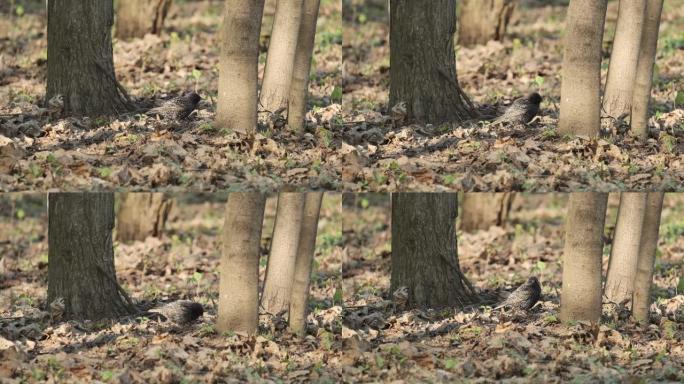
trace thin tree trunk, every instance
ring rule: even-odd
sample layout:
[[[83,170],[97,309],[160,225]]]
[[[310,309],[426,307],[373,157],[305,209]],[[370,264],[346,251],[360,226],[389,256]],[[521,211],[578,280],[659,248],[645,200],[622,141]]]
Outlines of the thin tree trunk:
[[[427,7],[424,1],[414,0],[390,0],[390,108],[402,102],[406,103],[407,117],[409,121],[438,124],[447,121],[463,122],[477,116],[472,104],[461,88],[458,83],[455,60],[454,39],[456,28],[456,0],[432,0]]]
[[[218,312],[217,328],[218,332],[234,331],[255,334],[258,327],[258,308],[260,240],[266,199],[264,195],[259,193],[230,193],[226,204],[225,221],[222,233],[222,255],[220,267],[219,305]]]
[[[471,232],[481,229],[486,229],[492,226],[502,226],[506,221],[510,211],[514,196],[512,193],[466,193],[463,197],[463,212],[461,216],[460,229],[466,232]]]
[[[634,287],[632,312],[636,320],[640,322],[647,322],[649,318],[649,310],[651,302],[650,290],[652,283],[654,265],[659,232],[660,223],[664,194],[663,192],[649,192],[647,198],[646,207],[639,251],[639,256]]]
[[[160,33],[165,19],[172,2],[172,0],[118,0],[118,4],[116,12],[116,37],[120,39],[137,38],[144,37],[147,33],[156,34]]]
[[[572,0],[568,6],[566,21],[566,33],[564,43],[565,47],[562,72],[561,102],[558,133],[591,136],[598,136],[600,129],[600,80],[601,50],[607,4],[607,0]]]
[[[636,75],[646,7],[646,0],[620,0],[619,5],[618,17],[603,101],[603,110],[608,115],[616,118],[629,114],[633,97],[633,92]]]
[[[646,193],[627,193],[623,192],[620,196],[620,204],[618,210],[618,215],[613,242],[604,292],[608,300],[618,304],[632,299],[634,288],[634,282],[636,274],[638,257],[646,204]]]
[[[66,317],[72,319],[91,319],[113,318],[136,313],[136,309],[116,281],[112,235],[114,223],[114,197],[112,193],[50,193],[48,197],[48,215],[49,227],[48,231],[49,253],[48,284],[48,303],[52,302],[58,298],[64,299]]]
[[[228,128],[241,133],[256,133],[257,123],[258,76],[259,40],[264,0],[226,0],[224,7],[224,16],[220,34],[219,82],[216,124],[222,128]]]
[[[602,307],[601,290],[603,235],[608,194],[604,193],[572,193],[568,203],[563,256],[562,283],[560,317],[563,322],[583,320],[597,323],[600,319]]]
[[[287,193],[281,192],[278,196],[278,203],[271,247],[267,267],[263,291],[261,299],[261,307],[269,314],[277,314],[289,309],[293,283],[302,222],[305,198],[303,193]]]
[[[64,109],[68,113],[92,116],[99,115],[116,114],[130,110],[132,106],[122,86],[116,81],[113,62],[111,31],[113,20],[113,11],[112,0],[87,1],[77,0],[48,1],[48,61],[46,102],[57,95],[62,95],[64,102]]]
[[[444,307],[459,307],[478,302],[478,298],[472,287],[460,269],[458,259],[455,228],[457,212],[457,195],[452,193],[394,193],[392,197],[392,226],[391,293],[402,287],[408,288],[407,308],[424,307],[435,308]]]
[[[648,113],[654,66],[663,0],[647,0],[646,15],[641,40],[639,56],[633,93],[631,117],[631,134],[644,138],[648,138]]]
[[[303,131],[305,124],[305,118],[307,107],[306,103],[309,77],[311,66],[320,0],[304,0],[301,24],[300,28],[294,65],[293,76],[290,91],[288,113],[288,124],[290,128],[299,131]]]
[[[323,194],[322,192],[312,192],[306,194],[300,237],[296,259],[293,284],[291,298],[289,318],[289,326],[292,331],[299,334],[303,334],[305,330],[309,289],[313,260],[315,249],[319,215]]]
[[[460,24],[458,31],[458,41],[461,46],[469,46],[479,44],[484,44],[491,40],[503,40],[509,22],[516,5],[515,0],[461,0],[459,16]]]
[[[117,216],[116,231],[116,237],[118,241],[125,243],[136,241],[143,241],[148,237],[159,237],[163,230],[173,202],[169,197],[162,193],[137,192],[135,193],[126,193],[120,194],[121,200]]]

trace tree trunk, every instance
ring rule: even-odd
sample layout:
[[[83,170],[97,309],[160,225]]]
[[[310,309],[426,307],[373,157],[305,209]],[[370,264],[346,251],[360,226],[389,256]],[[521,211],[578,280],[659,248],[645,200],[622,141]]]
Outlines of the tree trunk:
[[[603,101],[603,111],[609,116],[617,118],[630,113],[638,60],[646,7],[646,0],[620,0],[619,5],[618,17],[608,73]]]
[[[502,41],[504,37],[506,30],[516,4],[515,0],[462,0],[459,15],[460,24],[458,32],[458,41],[461,46],[469,46],[479,44],[485,44],[490,40],[495,40]]]
[[[269,255],[261,303],[262,308],[269,314],[276,314],[289,309],[296,261],[300,239],[300,234],[304,210],[305,197],[303,193],[278,193],[278,203],[270,253]]]
[[[664,194],[663,192],[650,192],[647,197],[646,208],[643,225],[643,230],[641,237],[635,282],[634,287],[632,312],[636,320],[640,322],[647,322],[649,319],[649,310],[651,302],[650,294],[656,251],[658,240],[659,230]]]
[[[305,124],[305,118],[307,107],[306,103],[309,77],[313,52],[316,29],[316,24],[318,15],[320,0],[304,0],[301,24],[300,28],[294,65],[293,74],[289,98],[288,117],[288,124],[290,128],[299,131],[303,131]]]
[[[466,193],[463,197],[463,211],[460,224],[461,230],[467,232],[471,232],[482,229],[486,229],[492,226],[503,226],[507,219],[510,211],[514,196],[512,193]]]
[[[619,304],[632,299],[638,258],[646,204],[646,193],[624,193],[620,194],[620,204],[618,210],[618,215],[604,291],[605,295],[609,301]]]
[[[135,313],[136,310],[116,281],[112,235],[114,223],[114,197],[112,193],[50,193],[48,197],[48,215],[49,227],[48,231],[49,253],[48,284],[48,304],[59,298],[64,298],[66,317],[70,319],[85,319],[96,320],[104,318],[114,318]]]
[[[457,212],[457,195],[452,193],[394,193],[392,197],[392,226],[391,293],[402,287],[408,288],[407,308],[420,308],[459,307],[478,302],[478,298],[472,287],[460,270],[458,259],[455,228]]]
[[[160,33],[165,19],[172,2],[172,0],[118,0],[118,4],[116,14],[116,37],[120,39],[137,38],[144,37],[147,33],[156,34]]]
[[[48,1],[48,65],[46,102],[57,95],[62,95],[64,102],[64,109],[68,113],[92,116],[121,113],[132,108],[130,101],[122,86],[116,81],[113,63],[111,32],[113,20],[113,11],[112,0],[89,1],[75,0]]]
[[[601,286],[602,280],[602,267],[603,235],[608,194],[604,193],[571,193],[567,210],[567,219],[565,227],[565,241],[563,255],[561,302],[560,315],[561,320],[565,322],[582,320],[597,323],[600,319],[602,308]]]
[[[632,108],[630,120],[631,124],[631,134],[644,138],[648,138],[648,113],[654,66],[661,13],[663,4],[663,0],[647,0],[646,15],[641,40],[639,56],[634,87],[632,102]]]
[[[230,193],[226,204],[225,221],[222,233],[222,241],[223,245],[220,272],[219,302],[217,328],[218,332],[234,331],[255,334],[258,327],[259,260],[262,225],[266,199],[264,195],[259,193]]]
[[[305,330],[309,289],[313,260],[315,249],[319,215],[323,194],[322,192],[312,192],[306,194],[300,237],[296,259],[291,299],[289,318],[289,327],[294,333],[303,334]]]
[[[456,0],[433,0],[427,8],[424,1],[414,0],[391,0],[390,15],[390,108],[401,102],[405,102],[408,121],[437,124],[447,121],[463,122],[477,116],[472,104],[458,84],[455,60],[454,43],[454,34],[456,30]]]
[[[299,32],[302,16],[302,9],[304,0],[278,0],[271,39],[269,45],[259,102],[261,111],[272,113],[286,111],[288,106],[288,99],[291,87],[296,52]]]
[[[258,75],[259,40],[264,0],[226,0],[224,7],[224,18],[220,33],[220,45],[218,99],[216,123],[220,128],[228,128],[241,133],[256,133],[257,123]]]
[[[561,102],[558,133],[591,136],[597,136],[600,131],[600,80],[601,50],[607,4],[607,0],[572,0],[569,5],[566,20],[566,34],[564,43],[565,47],[562,73]]]
[[[119,242],[128,243],[135,241],[143,241],[148,237],[159,237],[164,228],[170,210],[174,202],[169,197],[162,193],[135,192],[137,193],[125,193],[121,194],[121,200],[117,216],[116,233],[116,237]]]

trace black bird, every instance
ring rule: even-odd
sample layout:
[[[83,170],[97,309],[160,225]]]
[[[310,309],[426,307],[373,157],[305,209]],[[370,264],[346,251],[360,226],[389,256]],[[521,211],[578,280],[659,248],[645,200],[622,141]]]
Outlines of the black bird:
[[[526,282],[520,286],[509,296],[501,303],[495,309],[506,307],[519,310],[530,310],[541,297],[541,287],[537,278],[533,276],[529,278]]]
[[[535,92],[527,96],[516,99],[510,106],[506,108],[505,112],[500,116],[494,120],[494,123],[502,123],[525,124],[529,123],[540,111],[540,105],[542,98],[539,93]]]
[[[177,300],[158,308],[153,308],[147,312],[140,314],[143,316],[156,318],[161,316],[161,320],[168,321],[178,324],[186,324],[192,322],[201,316],[202,316],[204,311],[202,305],[196,302],[185,300]]]
[[[160,116],[166,119],[174,119],[181,120],[186,119],[197,106],[201,98],[195,91],[189,91],[181,95],[163,102],[158,106],[153,108],[146,112],[147,115],[152,116]]]

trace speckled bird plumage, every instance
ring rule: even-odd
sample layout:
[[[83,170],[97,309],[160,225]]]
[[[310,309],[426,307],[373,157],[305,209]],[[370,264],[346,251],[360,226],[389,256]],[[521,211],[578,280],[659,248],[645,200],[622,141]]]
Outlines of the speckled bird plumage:
[[[173,119],[182,120],[187,118],[197,106],[201,98],[196,92],[190,91],[180,96],[164,101],[160,105],[149,110],[146,114],[150,116],[160,116],[166,119]]]
[[[514,100],[512,104],[506,108],[503,114],[494,120],[494,123],[528,124],[540,111],[540,104],[542,99],[539,93],[533,92],[535,93]]]
[[[148,313],[161,315],[164,318],[161,320],[167,320],[177,324],[186,324],[191,322],[202,316],[204,311],[201,304],[187,300],[178,300],[169,303],[161,307],[149,310]]]
[[[528,279],[525,283],[520,286],[513,292],[501,303],[495,309],[506,307],[519,310],[530,310],[537,302],[541,296],[541,287],[537,278],[533,276]]]

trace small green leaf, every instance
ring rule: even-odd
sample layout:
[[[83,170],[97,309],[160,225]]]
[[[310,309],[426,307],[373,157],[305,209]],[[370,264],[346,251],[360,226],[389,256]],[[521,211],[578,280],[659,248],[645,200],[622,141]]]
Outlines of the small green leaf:
[[[677,91],[675,99],[675,104],[678,105],[684,105],[684,92],[681,91]]]
[[[540,87],[543,85],[545,80],[544,77],[536,75],[535,80],[534,80],[536,84]]]
[[[342,100],[342,88],[336,85],[332,92],[330,97],[333,102],[341,102]]]
[[[15,11],[16,15],[20,17],[24,15],[25,11],[23,5],[17,5]]]
[[[198,79],[201,77],[201,71],[197,70],[198,69],[193,69],[192,73],[192,77],[197,80]]]
[[[16,217],[20,220],[24,218],[25,216],[25,211],[23,209],[19,208],[16,213]]]
[[[679,280],[677,287],[677,292],[680,294],[684,292],[684,277],[680,277]]]

